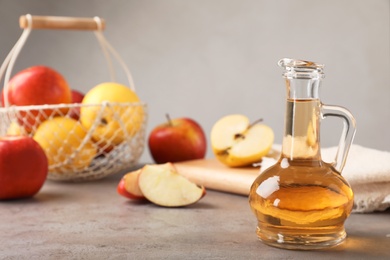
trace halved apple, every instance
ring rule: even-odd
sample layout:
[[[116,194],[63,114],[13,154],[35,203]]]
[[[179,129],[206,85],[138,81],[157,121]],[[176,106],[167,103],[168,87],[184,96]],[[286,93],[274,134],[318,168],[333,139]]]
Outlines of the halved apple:
[[[217,121],[212,128],[210,138],[212,149],[217,159],[221,162],[231,167],[238,167],[247,166],[257,162],[261,161],[262,157],[266,156],[271,149],[274,141],[274,134],[272,129],[268,126],[264,124],[256,123],[251,124],[249,120],[246,116],[238,114],[232,114],[224,117]]]
[[[125,174],[121,179],[117,187],[117,193],[127,198],[135,200],[144,200],[146,199],[141,190],[139,187],[138,180],[140,174],[142,170],[142,168],[137,170],[136,170]],[[176,169],[172,163],[164,163],[166,164],[161,164],[156,166],[160,167],[174,171],[176,171]]]
[[[158,165],[147,165],[143,167],[138,179],[138,185],[143,194],[148,200],[157,205],[167,207],[181,207],[193,204],[200,200],[206,193],[205,188],[190,181],[176,171],[167,167],[162,167]]]

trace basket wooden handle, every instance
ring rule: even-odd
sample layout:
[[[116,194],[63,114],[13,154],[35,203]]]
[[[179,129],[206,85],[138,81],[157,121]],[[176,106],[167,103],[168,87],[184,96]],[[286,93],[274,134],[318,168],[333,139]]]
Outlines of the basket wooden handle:
[[[31,24],[30,28],[35,29],[56,29],[79,30],[105,30],[105,21],[99,17],[100,25],[95,18],[70,17],[50,16],[31,16]],[[24,29],[29,28],[29,20],[27,15],[22,15],[19,20],[20,27]]]

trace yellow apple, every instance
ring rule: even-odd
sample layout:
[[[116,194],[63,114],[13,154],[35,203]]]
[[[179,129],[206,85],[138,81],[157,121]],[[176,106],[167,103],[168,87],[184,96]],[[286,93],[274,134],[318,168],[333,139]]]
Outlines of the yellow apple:
[[[97,150],[94,143],[89,140],[84,140],[88,132],[81,126],[79,122],[74,119],[67,117],[54,117],[54,118],[44,121],[37,129],[33,137],[41,146],[47,155],[49,163],[50,171],[58,172],[62,172],[70,170],[81,170],[89,166],[94,157],[96,156]]]
[[[91,130],[93,139],[105,150],[110,150],[112,147],[121,143],[129,137],[133,136],[141,129],[144,119],[145,114],[143,108],[140,104],[140,100],[136,93],[126,86],[117,83],[107,82],[96,86],[86,93],[83,99],[80,114],[80,121],[84,127]]]
[[[29,133],[25,127],[20,124],[16,121],[12,121],[8,128],[7,129],[7,135],[28,135]]]
[[[271,149],[274,139],[274,135],[273,131],[269,126],[259,123],[251,124],[249,120],[246,116],[238,114],[232,114],[224,117],[217,121],[212,128],[211,133],[210,140],[213,152],[218,160],[224,164],[231,167],[236,167],[247,166],[260,161]]]

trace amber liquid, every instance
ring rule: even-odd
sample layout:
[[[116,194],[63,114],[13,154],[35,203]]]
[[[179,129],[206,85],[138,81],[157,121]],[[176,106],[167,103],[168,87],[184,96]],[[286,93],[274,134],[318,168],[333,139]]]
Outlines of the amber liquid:
[[[251,208],[258,220],[257,235],[262,241],[273,246],[294,249],[312,249],[328,247],[338,244],[343,241],[346,235],[344,228],[344,222],[351,212],[353,204],[353,194],[349,185],[337,171],[330,165],[322,161],[320,157],[319,138],[319,100],[305,100],[299,101],[287,100],[287,116],[282,155],[277,164],[265,171],[256,179],[251,188],[249,199]]]

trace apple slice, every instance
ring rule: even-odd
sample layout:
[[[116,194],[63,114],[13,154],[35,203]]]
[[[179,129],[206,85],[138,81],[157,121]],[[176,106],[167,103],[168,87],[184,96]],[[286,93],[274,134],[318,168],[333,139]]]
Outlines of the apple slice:
[[[250,124],[249,120],[246,116],[238,114],[234,114],[223,117],[215,123],[212,129],[210,138],[212,149],[217,159],[223,163],[231,167],[236,167],[247,166],[260,161],[271,150],[274,139],[274,134],[271,128],[263,124],[256,123]]]
[[[145,198],[142,192],[139,188],[138,183],[138,177],[141,172],[142,168],[138,170],[134,171],[126,174],[122,177],[117,187],[117,192],[121,195],[128,198],[136,200],[144,200]]]
[[[206,193],[204,186],[199,186],[185,178],[176,171],[167,167],[162,167],[158,165],[145,165],[142,170],[138,180],[139,187],[146,198],[153,203],[160,206],[169,207],[181,207],[193,204],[201,199]]]
[[[117,193],[127,198],[135,200],[144,200],[146,199],[138,185],[138,179],[140,174],[142,170],[142,168],[128,173],[123,176],[120,181],[117,187]],[[176,171],[176,169],[172,163],[165,163],[157,166],[161,167],[169,170]]]

